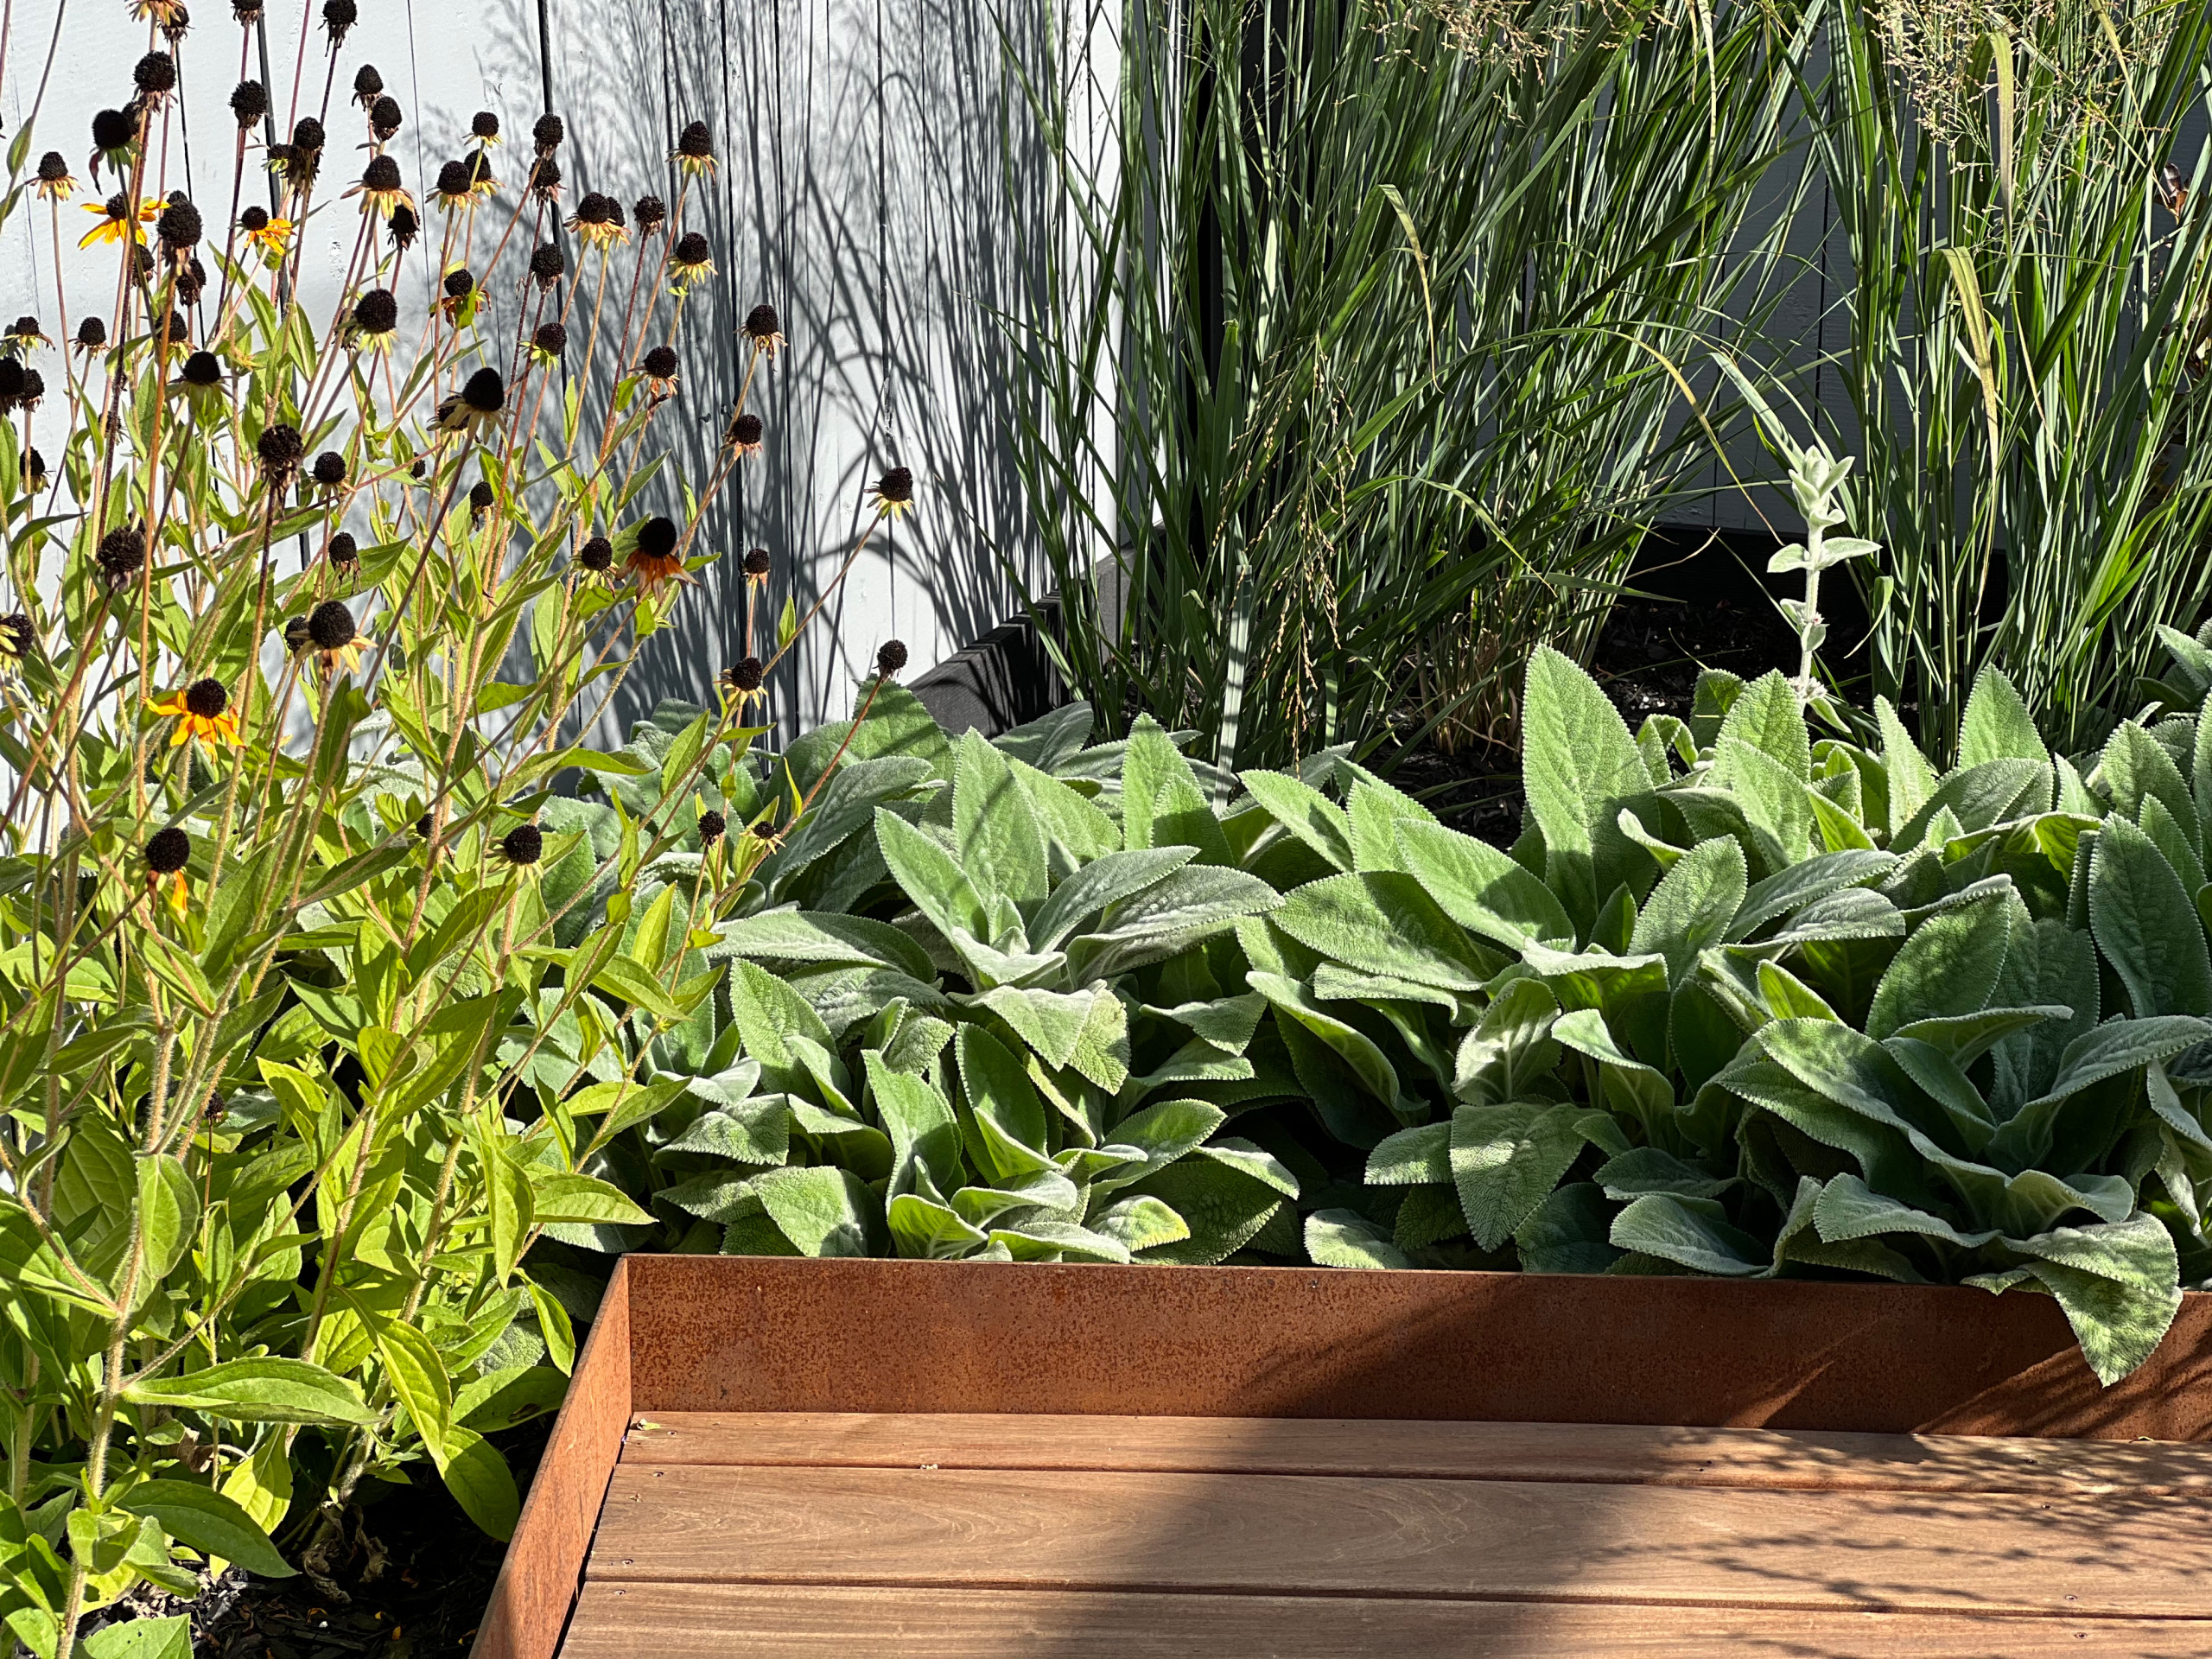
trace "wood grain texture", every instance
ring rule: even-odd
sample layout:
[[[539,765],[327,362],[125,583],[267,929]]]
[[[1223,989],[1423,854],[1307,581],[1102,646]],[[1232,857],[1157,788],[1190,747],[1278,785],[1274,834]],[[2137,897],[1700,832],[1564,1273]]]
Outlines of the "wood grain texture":
[[[503,1561],[471,1652],[472,1659],[550,1659],[559,1649],[563,1626],[580,1580],[629,1414],[628,1261],[618,1262],[585,1342],[550,1441],[530,1486],[512,1544]]]
[[[673,1414],[645,1419],[626,1437],[622,1462],[648,1465],[799,1465],[1351,1475],[1756,1488],[2145,1495],[2212,1491],[2212,1446],[1946,1436],[1908,1436],[1623,1425],[1415,1422],[1364,1420],[810,1413]]]
[[[638,1259],[632,1294],[637,1409],[645,1413],[728,1410],[972,1412],[1575,1421],[2190,1441],[2212,1439],[2212,1295],[2189,1294],[2168,1337],[2141,1369],[2101,1389],[2052,1299],[1971,1289],[1846,1283],[1408,1271],[1352,1274],[1312,1269],[1071,1266],[671,1255]]]
[[[1323,1598],[1049,1592],[590,1583],[584,1587],[563,1659],[715,1659],[753,1653],[804,1659],[1185,1659],[1194,1653],[1246,1659],[1339,1659],[1361,1653],[1409,1659],[1670,1659],[1722,1653],[1775,1659],[2036,1659],[2126,1654],[2139,1659],[2201,1659],[2212,1635],[2197,1621],[2026,1619],[1692,1607],[1601,1606]]]
[[[2088,1500],[1944,1493],[1718,1491],[1657,1486],[1089,1471],[910,1471],[622,1465],[615,1470],[588,1572],[594,1580],[1357,1594],[1448,1599],[1727,1604],[1764,1607],[2118,1616],[2212,1617],[2212,1532],[2195,1497]]]

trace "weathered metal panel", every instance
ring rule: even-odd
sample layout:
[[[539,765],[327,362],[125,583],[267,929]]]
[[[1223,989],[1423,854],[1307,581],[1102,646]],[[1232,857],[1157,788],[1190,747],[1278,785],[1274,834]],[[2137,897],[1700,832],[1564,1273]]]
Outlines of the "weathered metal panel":
[[[2041,1296],[1854,1283],[1419,1272],[1361,1273],[1264,1268],[1127,1268],[665,1256],[632,1259],[632,1383],[637,1410],[828,1410],[1409,1418],[1637,1423],[2186,1440],[2212,1439],[2212,1297],[2190,1294],[2166,1342],[2141,1370],[2111,1389],[2098,1388],[2056,1302]]]

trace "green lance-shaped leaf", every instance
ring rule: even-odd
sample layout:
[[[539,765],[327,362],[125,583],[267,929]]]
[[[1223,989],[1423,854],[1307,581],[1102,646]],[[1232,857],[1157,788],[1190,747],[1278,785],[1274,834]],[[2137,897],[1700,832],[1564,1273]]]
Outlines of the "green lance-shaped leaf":
[[[1303,1236],[1309,1258],[1322,1267],[1368,1269],[1410,1268],[1412,1262],[1386,1232],[1357,1211],[1338,1208],[1316,1211],[1306,1218]]]
[[[1543,882],[1504,853],[1477,839],[1434,823],[1400,820],[1395,826],[1399,861],[1452,920],[1484,938],[1516,953],[1532,942],[1565,948],[1573,944],[1574,928],[1560,900]]]
[[[503,1541],[511,1538],[519,1516],[520,1497],[511,1471],[502,1453],[475,1431],[454,1424],[430,1451],[447,1488],[470,1519],[490,1536]]]
[[[1572,1165],[1585,1139],[1575,1126],[1586,1107],[1515,1102],[1494,1106],[1461,1106],[1453,1112],[1450,1134],[1449,1164],[1471,1232],[1478,1246],[1486,1250],[1497,1249],[1535,1210]]]
[[[955,838],[960,866],[982,896],[1001,895],[1020,903],[1042,900],[1049,890],[1044,840],[1029,799],[1016,782],[1007,760],[981,733],[971,730],[962,736],[956,747],[952,805]]]
[[[955,1041],[956,1058],[974,1129],[969,1151],[979,1168],[994,1181],[1009,1180],[1052,1169],[1046,1110],[1021,1065],[995,1038],[975,1025],[963,1023]]]
[[[1961,729],[1960,764],[1962,768],[2003,758],[2020,758],[2047,766],[2051,760],[2026,703],[2011,681],[1993,666],[1987,666],[1977,677]]]
[[[1483,989],[1494,970],[1476,946],[1413,876],[1397,872],[1331,876],[1294,889],[1269,917],[1270,922],[1301,944],[1352,968],[1469,994]]]
[[[238,1503],[197,1481],[159,1478],[138,1483],[124,1491],[117,1501],[123,1510],[154,1519],[168,1536],[206,1555],[222,1557],[264,1579],[294,1576],[295,1573],[262,1529]]]
[[[2147,835],[2116,813],[2106,818],[2094,842],[2088,883],[2090,925],[2097,943],[2128,993],[2137,1016],[2212,1013],[2212,957],[2209,957],[2203,927],[2181,881]]]
[[[1353,869],[1351,823],[1347,813],[1306,781],[1279,772],[1255,769],[1243,772],[1240,779],[1249,794],[1274,821],[1340,873]]]
[[[1718,943],[1742,906],[1747,889],[1747,870],[1742,849],[1733,839],[1720,838],[1700,842],[1678,861],[1655,887],[1638,916],[1629,945],[1630,954],[1659,954],[1666,959],[1669,985],[1681,984],[1703,950]]]
[[[1547,851],[1548,884],[1561,896],[1570,917],[1584,926],[1594,920],[1599,903],[1619,883],[1651,867],[1649,856],[1621,836],[1616,821],[1620,809],[1650,791],[1649,774],[1624,721],[1612,703],[1579,666],[1548,645],[1530,656],[1523,701],[1524,784],[1530,811],[1541,832]]]
[[[1758,1276],[1771,1266],[1770,1252],[1755,1238],[1728,1221],[1724,1207],[1718,1201],[1654,1193],[1634,1198],[1612,1221],[1609,1241],[1618,1249],[1664,1260],[1703,1274],[1738,1277]]]
[[[1924,1019],[1975,1013],[1985,1006],[1998,981],[2009,945],[2011,918],[2005,903],[1993,899],[1940,913],[1925,920],[1908,936],[1878,985],[1866,1020],[1866,1033],[1878,1040],[1887,1038],[1906,1023]]]
[[[354,1382],[302,1359],[265,1357],[229,1362],[200,1370],[135,1382],[124,1390],[124,1398],[135,1404],[193,1410],[230,1421],[292,1423],[333,1427],[360,1427],[374,1420]]]
[[[851,1171],[828,1166],[772,1170],[753,1179],[752,1186],[770,1219],[800,1255],[817,1257],[869,1255],[881,1253],[887,1243],[880,1199]]]

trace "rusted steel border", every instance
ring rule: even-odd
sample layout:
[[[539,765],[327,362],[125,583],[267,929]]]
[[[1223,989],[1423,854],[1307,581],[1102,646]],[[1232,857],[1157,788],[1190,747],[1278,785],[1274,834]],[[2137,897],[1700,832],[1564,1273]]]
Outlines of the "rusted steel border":
[[[494,1590],[472,1659],[556,1659],[609,1478],[630,1420],[658,1410],[1056,1413],[1632,1423],[2096,1439],[2212,1440],[2212,1294],[2187,1294],[2172,1331],[2145,1365],[2113,1389],[2099,1389],[2055,1302],[2042,1295],[1840,1282],[1257,1268],[1205,1268],[635,1255],[618,1264]]]
[[[658,1256],[632,1259],[632,1395],[636,1410],[813,1410],[1053,1413],[1573,1421],[2121,1439],[2212,1440],[2212,1295],[2189,1295],[2169,1338],[2142,1369],[2110,1390],[2097,1387],[2055,1301],[2040,1294],[1860,1283],[1405,1271],[1373,1272]]]
[[[472,1659],[553,1659],[582,1577],[586,1557],[631,1414],[632,1333],[629,1310],[636,1264],[650,1258],[627,1257],[618,1262],[592,1325],[546,1452],[540,1462],[471,1652]]]

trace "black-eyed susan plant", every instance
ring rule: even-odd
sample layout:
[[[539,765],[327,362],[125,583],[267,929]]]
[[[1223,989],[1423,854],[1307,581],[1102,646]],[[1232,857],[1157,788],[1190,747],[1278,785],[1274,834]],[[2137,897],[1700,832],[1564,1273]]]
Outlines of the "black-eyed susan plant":
[[[679,299],[711,257],[685,219],[713,162],[707,129],[687,127],[658,197],[560,199],[561,119],[538,117],[526,149],[487,112],[461,134],[425,132],[429,177],[392,141],[410,119],[372,67],[334,62],[363,45],[352,3],[332,4],[300,91],[240,83],[230,181],[185,188],[175,86],[195,35],[182,6],[146,6],[147,50],[78,161],[15,136],[0,229],[113,258],[96,283],[41,293],[0,340],[0,1623],[41,1659],[71,1651],[87,1617],[144,1584],[189,1596],[222,1561],[262,1574],[328,1573],[365,1484],[440,1480],[493,1534],[514,1523],[517,1489],[493,1434],[557,1402],[593,1294],[594,1241],[652,1217],[609,1180],[608,1151],[671,1101],[664,1078],[728,970],[702,955],[721,923],[761,904],[759,869],[797,834],[822,778],[779,791],[753,760],[773,667],[800,627],[790,605],[743,692],[689,725],[654,766],[582,746],[650,637],[700,595],[709,515],[763,434],[745,401],[783,337],[766,307],[743,336],[745,384],[734,407],[701,410]],[[318,213],[353,245],[334,301],[303,308],[301,228]],[[660,430],[678,417],[730,434],[702,477],[669,479]],[[637,909],[613,900],[684,839],[712,849]],[[612,768],[626,791],[586,830],[563,798],[571,779]]]

